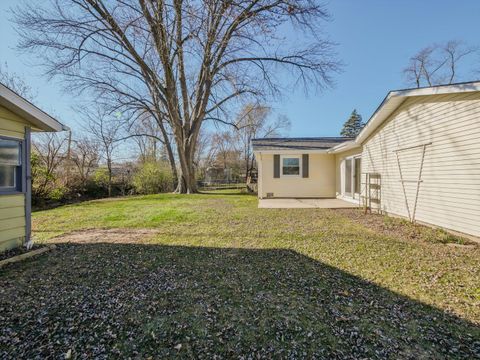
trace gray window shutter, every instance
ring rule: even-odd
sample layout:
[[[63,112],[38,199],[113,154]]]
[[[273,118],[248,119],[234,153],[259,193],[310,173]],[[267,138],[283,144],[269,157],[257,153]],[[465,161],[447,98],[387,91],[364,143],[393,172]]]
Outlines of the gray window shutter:
[[[308,178],[309,176],[309,154],[302,154],[302,177],[304,178]]]
[[[274,178],[280,178],[280,155],[276,154],[274,154],[274,169],[273,174]]]

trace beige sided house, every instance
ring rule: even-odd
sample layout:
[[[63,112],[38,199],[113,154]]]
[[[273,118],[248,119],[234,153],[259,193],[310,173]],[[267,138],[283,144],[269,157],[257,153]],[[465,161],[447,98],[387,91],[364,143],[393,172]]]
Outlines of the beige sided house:
[[[30,131],[60,131],[68,129],[56,120],[5,86],[0,83],[0,252],[22,245],[30,241],[31,217],[30,148]]]
[[[391,91],[382,102],[359,135],[354,139],[330,138],[274,139],[255,139],[253,143],[254,151],[258,164],[258,195],[260,199],[285,197],[338,198],[359,203],[389,214],[399,215],[409,219],[480,237],[480,81],[424,88]]]

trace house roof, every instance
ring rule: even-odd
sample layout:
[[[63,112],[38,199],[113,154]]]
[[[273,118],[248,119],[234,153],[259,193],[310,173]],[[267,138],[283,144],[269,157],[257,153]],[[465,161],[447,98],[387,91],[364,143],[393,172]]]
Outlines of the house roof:
[[[61,123],[57,120],[34,105],[33,104],[4,85],[0,83],[0,105],[3,106],[27,121],[33,125],[33,130],[42,131],[58,131],[69,130],[69,128]]]
[[[370,118],[365,126],[355,139],[356,145],[361,145],[392,113],[406,100],[410,97],[419,96],[425,96],[451,94],[480,91],[480,81],[473,81],[446,85],[442,85],[427,87],[396,90],[390,91]]]
[[[253,147],[254,151],[297,150],[323,151],[327,150],[328,153],[337,153],[360,147],[375,130],[409,97],[451,94],[480,91],[480,81],[473,81],[447,85],[443,85],[428,87],[396,90],[390,91],[370,118],[363,129],[356,138],[336,137],[298,138],[266,138],[253,140]]]
[[[253,150],[257,152],[260,151],[284,150],[321,151],[325,151],[340,144],[353,140],[353,138],[343,137],[302,137],[300,138],[261,138],[252,140]]]

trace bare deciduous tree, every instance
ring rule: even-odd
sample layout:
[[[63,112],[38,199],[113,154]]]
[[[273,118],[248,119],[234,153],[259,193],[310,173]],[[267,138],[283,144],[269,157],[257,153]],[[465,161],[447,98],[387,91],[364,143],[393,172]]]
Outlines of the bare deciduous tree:
[[[112,182],[113,174],[112,169],[114,153],[119,144],[118,140],[121,136],[121,132],[124,126],[124,122],[108,113],[103,109],[97,108],[93,110],[84,110],[83,113],[85,120],[85,130],[98,142],[101,156],[103,157],[106,163],[108,172],[108,196],[111,196],[112,192]]]
[[[153,112],[146,111],[131,117],[127,130],[128,134],[123,138],[117,139],[120,141],[126,140],[132,138],[137,145],[140,152],[140,158],[143,163],[149,158],[156,160],[158,142],[161,146],[161,150],[165,152],[167,161],[169,162],[175,185],[178,180],[178,176],[175,157],[171,146],[172,138],[171,134],[168,133],[163,125],[158,125],[163,123],[153,116]]]
[[[0,65],[0,83],[4,85],[29,101],[33,101],[36,97],[36,93],[31,86],[27,84],[21,76],[16,73],[9,71],[7,62],[3,65],[4,66]]]
[[[242,110],[238,116],[236,137],[243,154],[243,160],[245,164],[245,174],[246,180],[250,177],[255,163],[252,146],[252,139],[262,137],[271,137],[280,136],[282,132],[288,131],[290,127],[290,122],[288,118],[282,115],[278,116],[276,120],[272,120],[270,116],[271,112],[271,108],[261,105],[251,104],[247,104]]]
[[[467,46],[461,41],[452,40],[442,44],[435,44],[424,48],[410,58],[410,63],[403,71],[405,78],[408,83],[414,84],[417,88],[424,85],[432,86],[442,84],[451,84],[457,81],[459,64],[461,60],[470,55],[474,54],[477,50],[476,48]]]
[[[99,146],[98,142],[93,140],[86,137],[81,138],[73,141],[73,148],[71,151],[71,155],[70,157],[71,161],[75,166],[82,186],[84,186],[94,170],[98,165],[100,159],[100,155]]]
[[[229,131],[222,132],[217,132],[211,135],[210,145],[212,152],[211,157],[213,161],[217,161],[215,165],[219,166],[224,169],[227,169],[229,164],[239,158],[240,150],[237,148],[235,140],[235,134]]]
[[[313,85],[320,89],[331,83],[330,73],[340,68],[332,52],[332,43],[322,38],[319,26],[328,16],[323,5],[315,0],[243,0],[235,1],[213,0],[175,0],[165,1],[143,0],[52,0],[48,9],[29,4],[14,10],[18,29],[24,39],[19,48],[37,50],[44,56],[47,73],[53,76],[60,74],[74,86],[80,89],[90,88],[93,83],[96,91],[114,88],[127,102],[134,99],[141,102],[143,94],[148,94],[149,108],[167,121],[175,140],[180,168],[178,192],[196,192],[194,161],[198,136],[205,120],[224,121],[229,104],[240,98],[280,93],[279,80],[285,82],[286,76],[279,76],[279,70],[287,70],[294,82],[307,88]],[[281,32],[289,23],[303,35],[294,41],[287,43]]]
[[[38,159],[38,166],[32,166],[32,190],[34,197],[40,197],[46,195],[56,179],[56,172],[64,160],[66,155],[68,138],[64,134],[54,133],[43,133],[35,136],[32,142],[33,153],[34,153],[33,157]]]

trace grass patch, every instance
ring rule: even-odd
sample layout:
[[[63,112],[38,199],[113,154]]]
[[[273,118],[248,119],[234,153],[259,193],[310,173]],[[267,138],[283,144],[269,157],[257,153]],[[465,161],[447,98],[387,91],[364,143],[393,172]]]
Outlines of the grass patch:
[[[256,197],[230,191],[221,194],[161,195],[100,200],[34,213],[34,234],[44,243],[56,242],[59,246],[55,252],[0,270],[0,321],[3,325],[0,335],[0,357],[14,353],[20,357],[38,357],[70,351],[77,357],[151,357],[222,358],[237,357],[266,358],[474,358],[480,356],[480,290],[480,248],[451,247],[437,241],[440,235],[422,227],[415,230],[420,234],[411,238],[409,224],[361,215],[361,211],[314,209],[258,209]],[[85,229],[113,229],[85,232],[85,242],[79,242]],[[115,233],[122,234],[122,239],[116,243]]]

